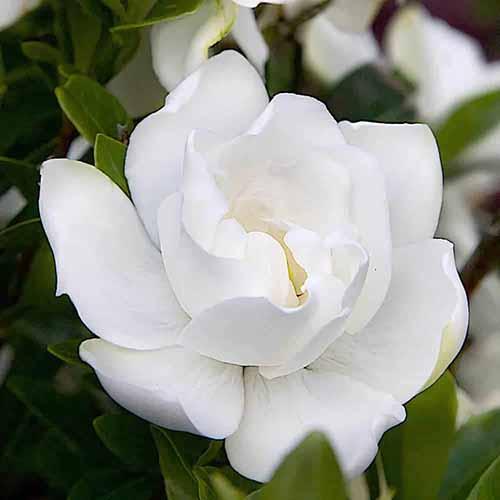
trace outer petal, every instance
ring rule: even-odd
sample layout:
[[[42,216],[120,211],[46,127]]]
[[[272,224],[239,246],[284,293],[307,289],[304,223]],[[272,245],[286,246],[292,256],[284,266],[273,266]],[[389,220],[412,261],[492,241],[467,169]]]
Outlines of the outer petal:
[[[269,56],[269,50],[256,21],[254,12],[251,8],[241,7],[238,10],[237,17],[231,33],[234,39],[250,61],[256,68],[260,74],[264,74],[265,66]]]
[[[341,122],[340,127],[348,143],[356,146],[376,156],[385,175],[391,222],[392,235],[394,247],[433,237],[437,226],[442,202],[442,171],[438,149],[434,136],[427,125],[392,125],[363,122],[357,123]]]
[[[327,84],[332,84],[342,79],[361,66],[379,60],[379,52],[377,43],[372,33],[368,31],[359,33],[341,30],[327,15],[323,14],[316,17],[307,24],[302,35],[302,40],[304,52],[304,61],[309,70],[315,74]]]
[[[345,335],[336,341],[318,363],[323,368],[340,372],[362,381],[374,388],[394,395],[403,404],[423,389],[428,381],[436,379],[446,368],[458,352],[464,340],[467,326],[467,300],[454,264],[452,244],[443,240],[428,240],[398,248],[393,256],[394,267],[392,281],[384,305],[366,328],[353,337]]]
[[[377,443],[384,431],[404,420],[405,416],[404,408],[389,395],[373,390],[369,386],[339,374],[314,370],[301,370],[285,377],[280,377],[270,381],[259,375],[256,369],[248,367],[245,371],[245,407],[242,421],[237,431],[226,440],[226,450],[232,466],[243,475],[259,481],[268,481],[282,459],[311,431],[323,431],[331,440],[342,468],[349,477],[354,477],[360,473],[370,464],[377,452]]]
[[[149,349],[161,347],[174,343],[178,333],[188,320],[173,294],[163,267],[160,254],[151,243],[131,203],[121,190],[102,173],[90,165],[70,160],[48,160],[42,168],[40,199],[40,210],[42,222],[55,256],[58,279],[57,294],[67,293],[75,305],[81,318],[94,333],[111,342],[127,347],[139,349]]]
[[[230,30],[236,19],[237,8],[231,0],[223,0],[219,2],[212,0],[206,0],[195,13],[175,20],[154,25],[151,31],[151,37],[153,65],[158,77],[167,90],[172,90],[189,74],[208,58],[208,51],[210,47],[222,39]]]
[[[160,84],[153,70],[152,63],[152,57],[148,31],[141,32],[141,41],[138,49],[132,60],[107,84],[108,90],[118,98],[132,117],[141,117],[159,109],[163,105],[166,93],[164,88]]]
[[[211,130],[227,138],[241,134],[263,110],[267,104],[268,99],[265,88],[257,72],[242,56],[232,51],[226,51],[219,55],[209,59],[203,66],[189,77],[168,96],[165,107],[160,111],[148,117],[139,124],[131,135],[126,161],[125,170],[134,202],[152,239],[159,244],[156,218],[160,203],[169,195],[178,189],[187,138],[193,129],[199,128]]]
[[[225,364],[199,356],[180,347],[172,347],[151,351],[137,351],[121,348],[100,340],[95,339],[84,342],[80,347],[80,357],[93,367],[102,385],[112,398],[130,411],[151,422],[164,427],[203,435],[216,439],[224,438],[235,431],[240,421],[243,408],[243,387],[242,368]]]

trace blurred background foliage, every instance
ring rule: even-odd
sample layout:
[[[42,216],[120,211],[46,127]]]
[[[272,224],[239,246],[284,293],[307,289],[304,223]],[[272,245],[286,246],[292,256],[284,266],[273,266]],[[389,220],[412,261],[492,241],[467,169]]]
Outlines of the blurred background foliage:
[[[38,218],[38,184],[40,163],[47,158],[66,156],[74,140],[81,134],[92,146],[84,158],[106,172],[126,192],[123,166],[128,136],[137,119],[105,86],[131,61],[141,42],[141,28],[196,9],[201,1],[87,0],[47,0],[12,26],[0,32],[0,195],[14,195],[23,200],[15,214],[0,214],[0,497],[4,500],[142,500],[168,498],[172,500],[304,500],[355,499],[448,500],[500,498],[500,409],[472,417],[457,433],[457,387],[450,373],[407,405],[408,419],[404,424],[388,432],[381,442],[381,452],[366,473],[360,497],[355,485],[345,485],[331,449],[322,436],[313,434],[284,462],[269,485],[264,487],[239,476],[229,465],[220,442],[154,427],[120,409],[102,392],[96,377],[77,357],[78,342],[92,335],[82,324],[67,296],[55,297],[56,280],[53,259]],[[394,71],[374,65],[362,66],[335,84],[326,88],[303,68],[300,46],[294,36],[295,26],[278,14],[264,32],[272,50],[266,73],[270,95],[284,91],[305,93],[322,99],[337,119],[412,122],[420,120],[412,102],[413,84]],[[458,109],[436,130],[447,176],[453,177],[466,167],[454,163],[459,152],[491,128],[500,124],[500,91],[480,97]],[[491,60],[500,57],[500,0],[429,0],[424,2],[431,12],[478,39]],[[389,1],[373,26],[380,38],[396,4]],[[217,51],[231,43],[227,40],[215,47]]]

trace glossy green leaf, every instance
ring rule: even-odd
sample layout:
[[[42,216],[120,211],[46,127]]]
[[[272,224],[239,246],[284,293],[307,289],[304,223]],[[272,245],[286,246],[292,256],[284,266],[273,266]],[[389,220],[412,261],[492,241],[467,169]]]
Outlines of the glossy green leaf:
[[[212,486],[220,500],[243,500],[245,497],[245,495],[229,481],[229,479],[219,472],[215,472],[210,478]]]
[[[82,479],[71,489],[68,500],[150,500],[153,493],[154,485],[150,477],[130,477],[130,474],[120,470],[104,470],[89,475]]]
[[[250,498],[261,500],[346,500],[347,498],[343,477],[333,451],[327,439],[321,433],[312,433],[293,451],[287,456],[277,470],[269,483],[261,490]]]
[[[119,139],[123,132],[131,129],[131,121],[123,107],[117,99],[98,83],[86,77],[78,75],[72,75],[66,83],[55,91],[60,105],[68,117],[77,129],[90,143],[94,144],[96,136],[100,133]]]
[[[37,62],[47,63],[56,66],[62,62],[62,55],[59,50],[55,47],[46,43],[42,42],[34,41],[29,41],[27,42],[23,42],[21,46],[23,53],[30,59]]]
[[[51,485],[56,488],[62,488],[67,490],[82,476],[81,463],[77,455],[71,452],[66,443],[61,437],[57,431],[50,429],[43,437],[36,449],[35,454],[35,458],[39,474]]]
[[[77,70],[85,74],[89,72],[97,49],[102,30],[102,26],[99,20],[82,8],[78,2],[73,1],[67,3],[66,8],[73,50],[73,63]]]
[[[297,55],[299,49],[297,43],[294,39],[285,39],[278,42],[270,53],[269,59],[266,66],[266,80],[268,91],[271,97],[281,92],[292,92],[295,90],[298,70],[297,69],[299,59]]]
[[[224,442],[223,440],[212,440],[209,444],[205,452],[197,459],[196,464],[202,466],[210,464],[219,454],[222,450]]]
[[[97,462],[101,460],[108,460],[110,456],[95,435],[91,425],[93,410],[89,403],[89,399],[79,396],[64,396],[55,391],[53,385],[45,380],[38,380],[28,376],[10,376],[7,382],[8,389],[21,401],[26,405],[37,418],[57,431],[72,453],[77,453],[83,456],[90,457]]]
[[[463,500],[470,493],[475,484],[486,470],[500,454],[500,410],[494,410],[481,415],[471,417],[459,431],[451,451],[449,461],[439,493],[439,500]]]
[[[397,500],[411,500],[436,499],[439,487],[447,463],[449,454],[455,435],[457,404],[456,389],[454,379],[449,373],[445,373],[435,384],[407,404],[407,418],[404,423],[386,433],[381,441],[381,452],[387,481],[390,487],[395,488]]]
[[[91,371],[88,365],[82,362],[79,356],[79,347],[84,339],[82,338],[75,339],[71,339],[54,344],[49,345],[47,349],[53,355],[65,362],[72,365],[78,366],[82,368],[87,371]]]
[[[468,101],[461,105],[450,114],[447,118],[436,130],[436,136],[440,149],[442,161],[445,164],[453,160],[469,146],[477,142],[500,123],[500,90],[483,94]]]
[[[482,476],[467,498],[467,500],[498,500],[500,497],[500,457],[498,457],[490,466]]]
[[[124,173],[125,157],[127,148],[124,144],[103,134],[97,134],[94,151],[95,166],[103,172],[129,196],[130,194],[127,181]]]
[[[150,430],[149,424],[135,416],[127,414],[115,414],[111,415],[103,415],[94,420],[93,425],[98,435],[108,449],[124,463],[133,466],[144,469],[155,468],[158,463],[158,457]]]
[[[193,474],[195,478],[198,483],[198,495],[200,500],[220,500],[217,495],[214,489],[208,473],[204,468],[196,465],[193,469]]]
[[[337,120],[361,121],[366,120],[381,122],[410,122],[415,121],[415,112],[409,104],[409,98],[410,90],[405,83],[394,75],[386,72],[374,65],[364,65],[348,75],[337,84],[326,95],[325,103]]]
[[[201,5],[203,0],[158,0],[147,16],[143,19],[131,22],[114,27],[112,30],[119,30],[139,28],[156,24],[162,22],[176,19],[186,15],[190,15],[197,11]]]
[[[152,425],[151,431],[155,441],[159,456],[161,472],[164,478],[166,494],[169,500],[198,500],[198,483],[192,471],[192,468],[183,453],[173,439],[170,431]]]

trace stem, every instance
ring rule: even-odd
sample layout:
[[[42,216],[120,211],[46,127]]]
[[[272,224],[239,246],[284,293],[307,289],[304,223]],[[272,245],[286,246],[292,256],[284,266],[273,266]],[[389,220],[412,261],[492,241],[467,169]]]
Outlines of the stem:
[[[465,264],[461,272],[461,276],[463,284],[469,299],[478,287],[483,279],[492,271],[497,267],[500,262],[500,215],[497,215],[485,234],[474,252]]]

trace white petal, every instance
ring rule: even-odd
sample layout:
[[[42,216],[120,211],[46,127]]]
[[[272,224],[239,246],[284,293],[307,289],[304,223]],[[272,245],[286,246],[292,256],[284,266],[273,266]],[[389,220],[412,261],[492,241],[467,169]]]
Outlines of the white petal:
[[[35,8],[40,4],[41,0],[3,0],[0,12],[0,30],[6,29],[13,24],[20,18],[31,10]]]
[[[92,145],[82,136],[78,136],[70,143],[67,154],[67,158],[71,160],[81,160],[87,153],[91,149]]]
[[[329,365],[332,370],[344,373],[364,382],[374,388],[392,394],[403,404],[423,389],[429,381],[437,378],[457,354],[464,340],[467,326],[467,300],[454,264],[452,244],[443,240],[428,240],[423,242],[400,247],[395,250],[393,257],[394,266],[391,284],[384,304],[368,326],[364,330],[353,336],[345,335],[336,341],[318,363],[323,369]]]
[[[339,374],[314,370],[302,370],[286,377],[280,377],[269,381],[258,374],[256,369],[248,367],[245,371],[245,406],[242,421],[237,431],[226,440],[226,449],[231,465],[244,476],[260,481],[268,481],[283,458],[311,431],[323,431],[330,440],[342,468],[348,477],[356,477],[370,464],[377,452],[377,444],[383,432],[405,419],[404,408],[389,395],[374,390],[362,383]]]
[[[231,249],[243,247],[244,252],[241,258],[218,256],[208,252],[200,246],[186,230],[182,223],[182,198],[179,194],[170,196],[161,206],[159,212],[159,223],[163,258],[166,270],[177,298],[187,312],[193,317],[222,302],[241,297],[265,297],[278,303],[284,302],[288,294],[288,277],[285,254],[277,241],[263,233],[236,234],[226,232],[225,238],[239,238],[236,242],[224,240]],[[239,241],[242,237],[243,244]]]
[[[176,191],[179,185],[187,137],[193,129],[206,129],[218,133],[227,139],[241,134],[264,109],[268,101],[265,88],[257,72],[242,56],[232,51],[226,51],[219,55],[211,58],[197,71],[190,76],[169,95],[164,108],[141,122],[135,129],[131,136],[126,159],[125,171],[134,202],[152,239],[158,244],[157,213],[160,203],[169,195]]]
[[[216,439],[221,439],[233,433],[237,428],[241,418],[243,407],[243,385],[242,368],[221,363],[203,357],[179,347],[172,347],[150,351],[137,351],[118,347],[103,341],[95,339],[86,341],[80,346],[80,357],[92,366],[105,390],[119,404],[144,419],[162,427],[199,434]]]
[[[356,242],[345,238],[342,232],[331,234],[327,239],[323,240],[313,233],[302,229],[297,229],[286,233],[285,242],[292,253],[296,262],[308,273],[304,288],[314,295],[319,304],[316,314],[317,333],[311,336],[303,348],[282,365],[266,367],[260,367],[259,372],[267,378],[273,378],[289,374],[307,366],[320,357],[333,342],[343,331],[346,319],[351,312],[354,304],[358,298],[366,278],[368,263],[368,256],[362,247]],[[340,307],[332,302],[332,298],[341,294],[342,298],[342,314],[332,321],[331,316],[332,307]]]
[[[438,223],[442,199],[442,171],[439,153],[435,138],[427,125],[394,125],[363,122],[357,123],[341,122],[340,127],[348,143],[358,147],[376,156],[385,176],[391,221],[393,245],[397,246],[433,237]]]
[[[234,0],[236,4],[240,5],[240,6],[249,8],[253,8],[257,7],[261,2],[262,4],[261,0]],[[286,4],[288,0],[266,0],[265,3],[272,4]]]
[[[58,281],[57,294],[68,293],[83,321],[97,335],[115,344],[138,349],[152,349],[172,344],[188,319],[173,294],[163,267],[160,254],[150,241],[131,203],[121,190],[105,175],[90,165],[70,160],[48,160],[42,168],[40,202],[41,219],[55,257]]]
[[[22,211],[27,204],[27,201],[21,192],[17,187],[13,186],[7,190],[7,191],[0,195],[0,229],[2,229]]]
[[[282,93],[275,96],[264,111],[255,121],[246,134],[257,135],[263,140],[262,148],[267,154],[271,154],[274,159],[293,159],[297,154],[305,149],[326,149],[346,143],[336,121],[322,102],[312,97],[286,93]]]
[[[334,22],[337,27],[346,31],[355,31],[359,32],[367,30],[370,26],[385,0],[335,0],[327,9],[327,14],[330,20]]]
[[[262,75],[264,74],[265,66],[269,56],[269,50],[264,38],[257,24],[254,12],[251,8],[241,7],[238,10],[237,17],[231,33],[236,42],[249,60]]]
[[[482,85],[481,73],[485,65],[485,61],[479,42],[460,31],[452,28],[445,21],[432,17],[422,6],[414,4],[399,10],[391,21],[387,29],[385,40],[386,51],[392,63],[418,86],[417,99],[417,107],[427,120],[439,120],[461,101],[475,94]]]
[[[379,59],[379,52],[376,40],[372,33],[368,31],[359,33],[343,30],[337,27],[327,15],[323,14],[317,16],[311,21],[307,23],[302,34],[303,54],[305,66],[325,83],[330,85],[339,81],[363,65],[375,62]]]
[[[153,61],[153,65],[158,77],[167,90],[172,90],[188,75],[199,67],[208,57],[208,51],[210,47],[222,39],[230,30],[236,19],[237,8],[232,0],[205,0],[195,13],[170,21],[153,25],[151,32],[151,38]]]
[[[369,258],[369,264],[368,273],[361,293],[355,305],[346,327],[350,333],[355,333],[364,327],[375,314],[384,300],[391,278],[391,263],[392,245],[389,214],[389,208],[387,199],[385,181],[381,168],[375,157],[351,146],[342,146],[334,150],[336,161],[346,167],[350,173],[352,189],[351,216],[352,224],[358,231],[357,238],[363,248],[367,251]]]
[[[108,82],[107,88],[114,96],[118,98],[131,117],[141,117],[159,109],[163,105],[166,93],[155,74],[153,70],[151,49],[148,30],[144,30],[141,34],[141,41],[136,53],[132,59],[112,80]]]

